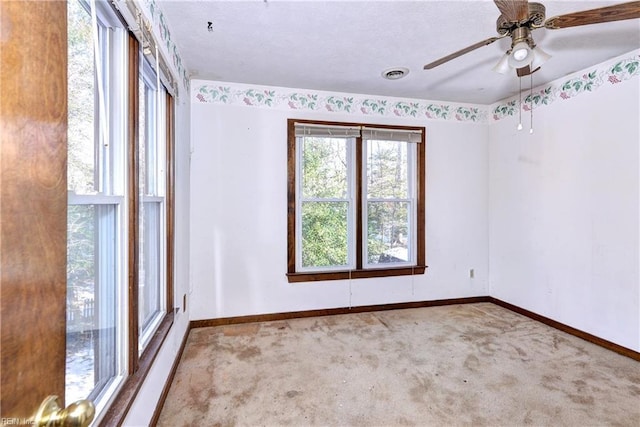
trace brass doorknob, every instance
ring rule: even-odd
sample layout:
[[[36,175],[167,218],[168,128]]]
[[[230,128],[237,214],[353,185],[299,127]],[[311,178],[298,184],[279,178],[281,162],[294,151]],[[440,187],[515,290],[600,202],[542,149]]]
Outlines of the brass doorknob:
[[[81,400],[71,404],[65,408],[60,408],[58,396],[52,395],[46,398],[42,403],[33,419],[33,424],[36,426],[61,427],[88,427],[95,415],[95,406],[90,400]]]

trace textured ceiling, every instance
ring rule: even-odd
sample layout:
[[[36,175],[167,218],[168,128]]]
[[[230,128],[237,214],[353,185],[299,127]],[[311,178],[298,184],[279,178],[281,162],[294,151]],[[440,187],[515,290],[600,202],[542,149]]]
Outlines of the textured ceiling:
[[[231,1],[160,1],[156,2],[162,9],[185,66],[193,78],[231,82],[456,102],[489,104],[518,93],[518,79],[514,72],[503,76],[490,70],[509,47],[510,39],[503,39],[430,70],[422,70],[425,64],[472,44],[496,35],[495,24],[499,11],[492,1],[433,1],[291,1],[269,0]],[[532,33],[536,43],[553,57],[533,77],[536,86],[640,48],[640,19],[554,30],[539,29]],[[547,17],[619,3],[615,1],[544,1]],[[380,77],[383,70],[402,66],[411,70],[402,80],[390,81]],[[213,31],[208,31],[207,21],[212,22]],[[528,87],[529,76],[522,83]]]

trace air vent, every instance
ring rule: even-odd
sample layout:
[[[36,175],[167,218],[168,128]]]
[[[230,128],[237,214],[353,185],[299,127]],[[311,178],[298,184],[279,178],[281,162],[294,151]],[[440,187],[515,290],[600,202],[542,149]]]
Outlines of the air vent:
[[[400,68],[396,68],[388,69],[382,72],[382,76],[386,79],[391,80],[397,80],[404,77],[409,73],[409,69],[402,67],[398,67]]]

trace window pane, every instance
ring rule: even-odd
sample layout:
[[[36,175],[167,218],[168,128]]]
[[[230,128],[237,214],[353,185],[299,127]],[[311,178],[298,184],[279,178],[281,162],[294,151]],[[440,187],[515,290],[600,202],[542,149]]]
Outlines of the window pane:
[[[164,297],[165,277],[164,238],[165,234],[164,199],[160,193],[159,180],[165,179],[163,170],[159,166],[164,157],[160,158],[162,152],[161,145],[164,141],[158,130],[165,128],[165,121],[161,113],[159,101],[164,99],[164,94],[159,100],[156,74],[147,60],[141,54],[141,64],[139,78],[139,141],[138,148],[139,170],[139,230],[138,253],[139,264],[138,279],[138,318],[139,354],[143,351],[165,311]]]
[[[348,202],[303,202],[302,207],[302,267],[309,267],[347,266],[348,262],[348,236],[347,232],[348,226]]]
[[[98,128],[100,123],[97,71],[95,65],[93,36],[94,32],[91,16],[79,1],[68,1],[68,153],[68,190],[76,193],[70,197],[67,213],[67,238],[66,371],[65,400],[71,402],[81,399],[101,400],[100,396],[118,375],[120,368],[116,336],[117,302],[117,227],[119,211],[117,199],[109,204],[95,204],[96,193],[100,193],[114,166],[105,156],[105,145],[100,143]],[[117,43],[109,44],[106,37],[116,33],[103,25],[99,18],[100,63],[109,64],[119,50]],[[104,80],[109,80],[108,70],[104,67],[102,75]],[[105,123],[110,113],[104,110]],[[117,80],[110,82],[117,86]],[[105,192],[101,196],[109,197]],[[110,104],[106,99],[104,105]]]
[[[347,171],[347,140],[342,138],[304,137],[302,141],[302,198],[345,198],[348,192]]]
[[[155,88],[155,83],[147,79],[140,79],[140,91],[139,95],[141,100],[139,122],[140,141],[146,141],[140,147],[140,160],[141,181],[140,179],[142,193],[146,195],[158,195],[158,190],[157,175],[158,171],[157,146],[157,92]]]
[[[69,205],[68,210],[67,272],[67,345],[66,368],[66,401],[71,402],[90,397],[95,398],[116,374],[116,345],[115,336],[116,286],[115,282],[116,272],[115,258],[116,254],[115,230],[117,205]]]
[[[141,76],[139,79],[139,85],[138,98],[140,102],[138,116],[138,120],[139,144],[138,148],[139,168],[140,172],[139,179],[140,194],[145,195],[151,195],[151,193],[147,191],[148,181],[147,164],[146,151],[152,136],[149,131],[148,127],[154,120],[153,116],[149,117],[149,110],[152,109],[152,105],[149,105],[149,101],[153,101],[153,99],[150,100],[146,95],[149,89],[145,84],[145,80]]]
[[[95,192],[97,188],[96,177],[96,154],[94,141],[98,120],[94,116],[96,109],[96,97],[93,37],[91,17],[78,1],[68,1],[68,172],[68,189],[78,194],[86,194]]]
[[[161,301],[162,267],[161,236],[162,202],[144,202],[142,206],[140,230],[140,248],[141,254],[139,264],[139,320],[140,336],[142,336],[145,330],[152,324],[154,319],[161,311]]]
[[[369,264],[385,263],[406,262],[410,261],[409,249],[411,246],[409,237],[409,221],[410,203],[406,202],[367,202],[368,219],[367,224],[367,260]]]
[[[408,198],[408,187],[407,153],[408,143],[399,141],[377,140],[367,140],[367,180],[368,198]]]

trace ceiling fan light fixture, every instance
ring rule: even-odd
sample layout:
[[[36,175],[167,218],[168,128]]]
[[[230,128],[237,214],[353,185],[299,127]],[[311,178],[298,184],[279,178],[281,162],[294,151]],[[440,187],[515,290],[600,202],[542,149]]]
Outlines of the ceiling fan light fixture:
[[[509,64],[509,52],[506,53],[506,54],[502,56],[498,62],[492,69],[495,72],[502,74],[504,74],[511,70],[511,68]]]
[[[546,62],[551,58],[551,55],[550,55],[544,51],[539,47],[535,46],[533,50],[533,58],[531,64],[531,69],[535,70],[536,69]]]
[[[527,46],[523,46],[519,46],[515,49],[514,50],[512,54],[515,60],[518,61],[524,61],[527,57],[529,54],[529,50]]]
[[[509,64],[512,68],[519,68],[524,67],[528,65],[532,62],[533,58],[532,50],[526,42],[521,41],[517,43],[513,46],[512,51],[510,55],[508,60]]]

